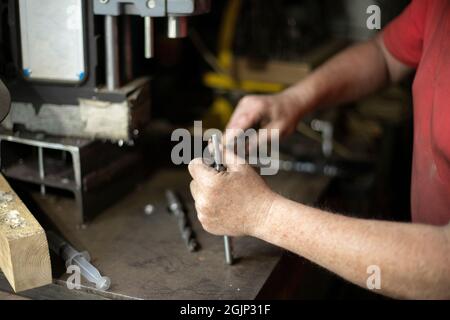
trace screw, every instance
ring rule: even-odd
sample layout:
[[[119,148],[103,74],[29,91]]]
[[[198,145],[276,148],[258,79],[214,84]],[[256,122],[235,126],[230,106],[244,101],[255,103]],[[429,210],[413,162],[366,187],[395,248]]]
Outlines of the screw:
[[[156,3],[155,0],[148,0],[147,3],[147,7],[150,9],[154,9],[156,7]]]
[[[154,209],[155,209],[153,205],[149,204],[145,206],[144,211],[146,215],[152,215],[154,211]]]
[[[108,0],[100,0],[98,1],[102,4],[106,4],[110,1]]]

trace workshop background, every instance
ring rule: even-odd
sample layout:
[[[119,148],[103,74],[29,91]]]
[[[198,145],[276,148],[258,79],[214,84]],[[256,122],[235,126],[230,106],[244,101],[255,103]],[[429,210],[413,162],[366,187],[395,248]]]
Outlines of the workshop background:
[[[108,13],[99,13],[100,1],[85,1],[82,10],[84,37],[73,36],[70,41],[80,41],[86,68],[74,78],[57,79],[61,66],[47,79],[33,76],[36,69],[24,66],[25,62],[36,65],[47,48],[29,38],[30,47],[39,47],[39,60],[30,52],[25,55],[23,30],[30,27],[20,20],[27,11],[30,26],[34,21],[32,3],[20,8],[15,1],[1,0],[0,75],[12,95],[11,110],[0,131],[1,172],[46,232],[51,251],[52,284],[14,294],[8,277],[0,276],[0,298],[51,299],[161,299],[347,298],[377,299],[381,297],[346,282],[301,258],[253,239],[233,239],[237,260],[233,266],[224,264],[222,239],[205,234],[197,220],[188,187],[189,179],[185,165],[175,167],[170,158],[172,148],[171,133],[179,127],[193,131],[194,121],[203,120],[203,128],[224,128],[240,98],[247,94],[274,94],[300,80],[328,58],[353,42],[368,39],[377,32],[366,28],[366,8],[374,3],[381,7],[383,26],[407,5],[408,1],[315,0],[213,0],[209,12],[198,12],[188,19],[189,31],[175,29],[171,37],[166,18],[144,19],[125,10],[114,22],[119,31],[116,35],[117,71],[108,64]],[[281,145],[282,165],[279,175],[266,179],[274,189],[295,200],[353,216],[409,222],[409,202],[412,142],[411,79],[354,103],[310,114],[298,124],[297,131]],[[68,242],[79,252],[89,251],[92,264],[111,281],[106,291],[84,278],[81,290],[67,290],[63,249]],[[152,49],[144,42],[151,22]],[[43,75],[49,70],[47,56]],[[167,197],[168,189],[176,195]]]

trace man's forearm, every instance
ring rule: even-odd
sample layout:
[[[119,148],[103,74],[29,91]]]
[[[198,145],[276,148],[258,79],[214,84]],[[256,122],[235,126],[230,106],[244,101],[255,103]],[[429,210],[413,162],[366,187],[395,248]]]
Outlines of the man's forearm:
[[[377,38],[351,47],[338,54],[316,70],[306,78],[297,84],[287,89],[280,95],[287,101],[294,106],[299,106],[301,115],[318,106],[332,106],[355,100],[376,91],[385,85],[390,80],[390,76],[388,66],[385,55],[386,53],[382,47],[381,39]]]
[[[437,298],[450,299],[450,242],[448,228],[409,224],[362,220],[329,213],[299,204],[280,197],[276,200],[266,221],[255,232],[255,236],[296,253],[310,260],[360,286],[365,287],[368,278],[367,267],[375,265],[381,269],[381,293],[395,298]]]

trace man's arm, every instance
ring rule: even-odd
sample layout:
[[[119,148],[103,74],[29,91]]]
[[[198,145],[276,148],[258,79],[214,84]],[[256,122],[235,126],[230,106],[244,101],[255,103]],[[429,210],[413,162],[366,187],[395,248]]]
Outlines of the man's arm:
[[[332,214],[278,197],[274,202],[265,220],[255,231],[255,236],[299,254],[359,286],[367,288],[366,282],[369,276],[367,272],[368,267],[374,265],[379,267],[381,272],[381,293],[391,297],[417,299],[450,299],[450,226],[438,227],[414,224],[364,220]]]
[[[393,82],[398,82],[413,70],[402,63],[392,56],[386,48],[381,35],[379,35],[373,39],[353,46],[341,52],[320,67],[304,80],[286,90],[283,94],[289,97],[294,104],[308,106],[309,109],[319,106],[334,106],[359,99],[380,89],[387,84]]]
[[[229,160],[236,156],[227,151],[225,159],[229,171],[218,173],[204,164],[201,159],[194,159],[188,167],[193,179],[191,189],[200,222],[208,232],[218,235],[240,236],[245,235],[254,236],[303,256],[346,279],[365,288],[368,277],[367,267],[377,265],[381,271],[381,293],[396,298],[431,298],[450,299],[450,226],[441,227],[357,219],[329,213],[293,202],[272,192],[259,175],[249,165],[241,165]]]
[[[385,47],[381,35],[371,40],[351,47],[338,54],[297,84],[276,95],[252,95],[244,97],[239,103],[228,125],[228,129],[240,129],[245,130],[258,124],[264,128],[280,130],[282,135],[286,135],[294,131],[298,121],[303,115],[319,106],[333,106],[355,100],[376,91],[390,82],[397,82],[413,70],[403,64],[392,56]]]

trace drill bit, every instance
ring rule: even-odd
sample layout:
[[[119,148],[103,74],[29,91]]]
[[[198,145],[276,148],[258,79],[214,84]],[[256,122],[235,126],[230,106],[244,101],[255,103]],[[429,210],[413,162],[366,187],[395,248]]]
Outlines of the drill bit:
[[[214,168],[219,172],[225,171],[227,169],[226,168],[223,164],[222,158],[222,154],[220,148],[220,143],[219,136],[215,134],[211,136],[211,138],[213,146]],[[232,250],[231,241],[230,237],[226,236],[224,236],[224,242],[225,258],[226,262],[229,266],[233,264],[233,255]]]
[[[182,206],[181,202],[173,190],[166,190],[166,198],[168,202],[168,207],[171,213],[176,217],[178,221],[178,225],[181,236],[186,246],[191,253],[197,250],[199,246],[197,240],[195,239],[195,235],[189,222],[188,217]]]

